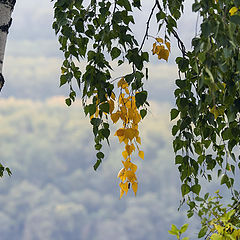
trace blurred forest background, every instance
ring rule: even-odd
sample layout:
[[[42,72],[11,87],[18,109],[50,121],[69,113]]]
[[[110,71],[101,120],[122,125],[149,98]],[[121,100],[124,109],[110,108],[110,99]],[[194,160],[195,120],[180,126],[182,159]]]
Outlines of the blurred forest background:
[[[138,167],[139,188],[137,198],[131,192],[120,200],[117,174],[121,167],[122,149],[116,137],[111,136],[111,147],[105,146],[106,158],[97,173],[93,169],[93,165],[96,161],[91,126],[88,119],[84,116],[80,101],[69,108],[65,105],[63,97],[57,95],[68,95],[68,89],[64,88],[59,89],[59,74],[61,63],[61,54],[58,49],[57,40],[51,28],[52,18],[52,5],[49,1],[27,0],[18,1],[13,15],[13,22],[8,39],[4,67],[6,83],[1,94],[0,107],[0,162],[9,167],[13,173],[12,177],[5,176],[0,181],[0,240],[147,240],[174,239],[167,233],[173,223],[179,226],[187,222],[183,211],[177,212],[180,199],[180,186],[178,170],[174,164],[169,113],[173,100],[174,81],[176,74],[176,67],[173,63],[176,55],[176,44],[172,43],[173,48],[169,63],[162,63],[152,58],[149,67],[150,80],[147,85],[150,92],[150,102],[151,106],[149,114],[141,125],[142,148],[145,152],[145,160],[135,160]],[[192,38],[189,34],[194,32],[195,24],[192,28],[188,25],[195,23],[195,17],[189,14],[182,20],[180,30],[184,29],[183,39],[187,41]],[[152,1],[145,1],[146,5],[137,22],[137,33],[141,36],[145,22]],[[192,239],[197,239],[197,222],[191,219]],[[151,50],[152,41],[146,47]]]

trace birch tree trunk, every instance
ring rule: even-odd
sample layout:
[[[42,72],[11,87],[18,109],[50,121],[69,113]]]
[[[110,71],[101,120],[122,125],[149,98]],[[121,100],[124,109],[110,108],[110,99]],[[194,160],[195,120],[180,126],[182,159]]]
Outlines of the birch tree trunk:
[[[2,74],[3,62],[5,50],[6,43],[8,31],[11,25],[12,20],[11,16],[16,0],[0,0],[0,92],[4,84],[4,78]]]

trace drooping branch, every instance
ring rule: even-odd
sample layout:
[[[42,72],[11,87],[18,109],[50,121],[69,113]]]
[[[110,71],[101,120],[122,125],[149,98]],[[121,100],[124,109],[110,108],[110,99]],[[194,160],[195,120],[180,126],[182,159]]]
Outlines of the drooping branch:
[[[171,33],[173,34],[177,41],[178,45],[179,48],[182,53],[182,54],[185,59],[186,55],[186,50],[185,46],[183,42],[180,38],[177,32],[173,29],[171,29]],[[162,8],[159,2],[159,0],[156,0],[156,3],[155,3],[157,6],[159,10],[159,11],[163,12]],[[164,20],[165,22],[168,26],[168,21],[165,17]]]

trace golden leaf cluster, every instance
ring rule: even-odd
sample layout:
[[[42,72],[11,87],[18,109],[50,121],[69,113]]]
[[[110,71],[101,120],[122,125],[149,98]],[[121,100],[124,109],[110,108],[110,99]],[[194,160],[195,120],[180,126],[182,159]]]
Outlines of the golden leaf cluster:
[[[118,138],[120,143],[125,143],[125,149],[122,153],[124,160],[122,161],[123,167],[118,174],[118,178],[120,178],[121,182],[119,185],[120,187],[120,199],[124,193],[128,194],[128,190],[131,186],[133,191],[136,195],[138,187],[138,183],[136,175],[137,167],[131,160],[133,152],[137,150],[140,158],[144,159],[144,152],[139,150],[139,145],[141,145],[141,139],[139,135],[138,125],[141,120],[141,116],[136,106],[135,97],[133,93],[130,93],[128,84],[124,78],[121,78],[117,84],[120,89],[120,93],[118,99],[118,110],[110,115],[113,123],[117,123],[120,119],[124,125],[117,130],[115,134]]]
[[[164,60],[168,61],[168,59],[171,48],[170,42],[165,41],[161,38],[155,38],[156,41],[153,43],[153,47],[152,51],[153,55],[157,54],[158,56],[159,61],[160,59],[164,59]]]

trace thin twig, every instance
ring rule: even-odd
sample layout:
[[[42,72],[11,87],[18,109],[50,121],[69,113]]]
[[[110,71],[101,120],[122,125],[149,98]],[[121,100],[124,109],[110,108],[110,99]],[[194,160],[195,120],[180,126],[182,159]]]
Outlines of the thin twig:
[[[152,9],[147,22],[146,25],[147,25],[145,34],[140,47],[139,49],[139,53],[141,51],[148,36],[149,27],[151,19],[153,15],[154,11],[157,6],[157,3],[155,3]]]
[[[178,35],[178,33],[173,29],[172,28],[171,32],[177,40],[178,44],[178,46],[180,50],[181,51],[184,58],[186,57],[186,49],[184,44]],[[159,0],[155,0],[157,1],[155,3],[160,11],[163,12],[162,8],[159,2]],[[165,17],[164,20],[166,23],[167,25],[168,23],[168,21]]]

